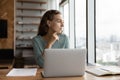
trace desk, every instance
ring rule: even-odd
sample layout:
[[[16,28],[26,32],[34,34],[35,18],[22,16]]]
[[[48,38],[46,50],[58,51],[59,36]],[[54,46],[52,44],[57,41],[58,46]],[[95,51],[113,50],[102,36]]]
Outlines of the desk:
[[[37,72],[36,76],[24,77],[7,77],[6,74],[11,70],[9,69],[0,69],[0,80],[120,80],[120,75],[110,76],[106,76],[98,77],[88,73],[85,73],[85,75],[81,77],[65,77],[61,78],[63,77],[59,78],[42,78],[41,74],[40,74],[42,70],[43,69],[38,69]]]

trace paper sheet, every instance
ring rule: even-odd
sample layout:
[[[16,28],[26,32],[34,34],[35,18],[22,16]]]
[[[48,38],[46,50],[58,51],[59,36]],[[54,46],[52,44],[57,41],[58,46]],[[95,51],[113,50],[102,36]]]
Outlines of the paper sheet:
[[[37,68],[14,68],[5,76],[35,76],[37,71]]]

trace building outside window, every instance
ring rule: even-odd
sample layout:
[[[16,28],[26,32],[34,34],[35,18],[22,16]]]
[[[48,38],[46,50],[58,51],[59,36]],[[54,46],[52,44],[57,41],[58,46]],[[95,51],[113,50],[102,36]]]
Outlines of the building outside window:
[[[120,29],[119,31],[120,23],[120,0],[96,0],[96,61],[98,64],[107,65],[120,65]]]

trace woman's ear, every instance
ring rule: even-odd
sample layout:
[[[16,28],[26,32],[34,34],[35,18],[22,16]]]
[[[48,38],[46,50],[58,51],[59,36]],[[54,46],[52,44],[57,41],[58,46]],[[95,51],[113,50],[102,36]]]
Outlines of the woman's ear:
[[[51,21],[47,20],[47,24],[50,28],[50,22]]]

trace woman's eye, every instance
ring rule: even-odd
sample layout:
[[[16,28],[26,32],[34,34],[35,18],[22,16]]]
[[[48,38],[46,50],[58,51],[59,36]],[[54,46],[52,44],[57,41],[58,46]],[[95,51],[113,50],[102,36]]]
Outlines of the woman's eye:
[[[61,22],[61,20],[57,20],[57,22]]]
[[[56,22],[60,23],[64,23],[64,21],[62,20],[56,20]]]

